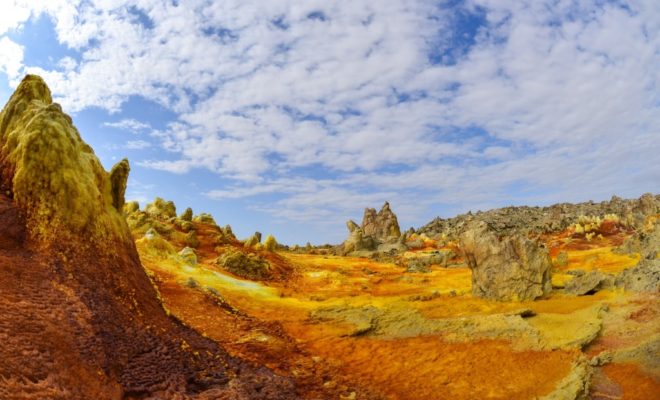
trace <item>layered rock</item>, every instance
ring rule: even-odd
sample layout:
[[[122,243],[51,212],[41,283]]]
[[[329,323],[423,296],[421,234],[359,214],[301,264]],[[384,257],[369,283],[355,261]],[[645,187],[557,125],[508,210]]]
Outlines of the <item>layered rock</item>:
[[[466,261],[472,272],[472,291],[473,295],[484,298],[504,301],[519,300],[532,300],[547,294],[551,291],[551,261],[547,250],[537,241],[529,239],[525,235],[515,234],[507,234],[503,235],[482,221],[474,221],[469,223],[460,237],[460,245]]]
[[[121,209],[128,165],[122,161],[111,173],[105,171],[89,146],[82,141],[71,120],[52,99],[49,90],[41,78],[27,75],[0,114],[0,253],[0,341],[0,398],[46,399],[191,398],[286,399],[297,397],[290,381],[231,357],[215,343],[168,317],[150,280],[143,269]]]

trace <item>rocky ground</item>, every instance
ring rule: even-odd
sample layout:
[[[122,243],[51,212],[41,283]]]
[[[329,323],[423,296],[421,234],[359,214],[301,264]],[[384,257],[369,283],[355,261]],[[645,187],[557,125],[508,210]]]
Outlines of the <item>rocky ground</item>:
[[[388,202],[378,211],[368,208],[360,225],[349,220],[347,241],[337,246],[288,247],[258,233],[242,240],[208,214],[177,210],[174,203],[159,198],[144,206],[123,200],[130,164],[125,160],[106,172],[37,76],[27,77],[0,115],[0,342],[0,399],[423,399],[655,399],[660,392],[660,302],[660,196],[648,194],[638,199],[533,208],[508,208],[435,220],[420,229],[403,232]]]
[[[347,245],[304,249],[268,248],[251,238],[231,243],[231,252],[244,253],[267,261],[273,271],[280,271],[271,278],[242,279],[245,275],[227,268],[217,261],[227,252],[227,244],[218,245],[213,237],[223,229],[213,223],[193,223],[200,241],[194,266],[176,253],[186,244],[177,242],[179,219],[159,220],[156,212],[148,216],[146,224],[172,227],[166,240],[175,244],[167,255],[154,253],[143,228],[132,225],[143,263],[151,274],[169,311],[195,329],[223,344],[232,355],[262,363],[303,386],[310,382],[335,390],[336,398],[423,399],[456,399],[497,398],[501,399],[652,398],[660,391],[657,357],[659,268],[657,234],[660,230],[657,209],[651,210],[638,227],[625,225],[614,217],[577,218],[564,230],[541,233],[498,231],[479,219],[471,220],[455,241],[414,232],[405,234],[406,239],[364,233],[363,226],[353,225],[348,242],[351,247],[357,230],[377,244],[367,251],[337,256]],[[378,251],[378,247],[390,240],[402,245],[396,250]]]

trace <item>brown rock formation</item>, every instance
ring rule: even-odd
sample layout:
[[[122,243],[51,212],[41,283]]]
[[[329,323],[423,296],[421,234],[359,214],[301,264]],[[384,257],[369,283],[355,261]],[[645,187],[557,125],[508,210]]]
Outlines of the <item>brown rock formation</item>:
[[[135,399],[139,398],[286,399],[296,398],[291,382],[264,368],[256,368],[230,356],[216,344],[167,316],[149,279],[143,270],[128,228],[118,208],[121,188],[101,166],[90,147],[82,141],[70,118],[52,101],[49,90],[41,78],[27,75],[0,115],[0,183],[4,190],[0,196],[0,271],[0,399]],[[124,181],[123,173],[115,176],[120,184]]]
[[[379,245],[386,244],[394,244],[398,242],[401,236],[400,229],[396,215],[391,211],[389,203],[385,202],[378,214],[374,208],[365,208],[362,224],[359,226],[355,222],[351,220],[347,222],[347,227],[349,231],[349,238],[342,244],[343,253],[364,252],[375,251]]]
[[[343,253],[345,254],[363,251],[372,251],[376,249],[377,244],[373,237],[365,235],[363,229],[350,219],[347,223],[347,227],[349,231],[349,237],[343,244]]]
[[[385,202],[382,208],[377,214],[374,208],[366,208],[365,210],[361,227],[365,235],[370,236],[379,241],[386,242],[398,239],[401,234],[400,229],[396,215],[391,211],[389,203]]]
[[[484,222],[476,221],[469,224],[461,235],[460,240],[461,249],[468,265],[472,271],[472,291],[475,296],[502,301],[513,300],[529,300],[538,298],[550,292],[551,288],[551,263],[548,251],[536,242],[518,234],[501,236]]]

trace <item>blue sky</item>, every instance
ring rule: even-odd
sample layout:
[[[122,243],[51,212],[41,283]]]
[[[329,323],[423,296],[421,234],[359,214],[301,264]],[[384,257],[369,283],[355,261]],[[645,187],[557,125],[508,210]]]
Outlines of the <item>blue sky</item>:
[[[190,205],[197,212],[211,212],[220,224],[229,224],[243,238],[258,229],[288,243],[339,243],[346,235],[345,220],[361,218],[362,210],[390,201],[404,228],[422,225],[438,215],[444,217],[467,211],[510,205],[544,205],[564,201],[604,200],[615,194],[631,198],[660,188],[660,9],[655,1],[479,0],[462,1],[358,0],[185,1],[153,0],[5,0],[0,7],[0,101],[4,103],[26,72],[45,77],[57,101],[71,114],[84,139],[91,144],[107,169],[126,156],[132,165],[127,197],[145,203],[158,196],[174,200],[180,210]]]

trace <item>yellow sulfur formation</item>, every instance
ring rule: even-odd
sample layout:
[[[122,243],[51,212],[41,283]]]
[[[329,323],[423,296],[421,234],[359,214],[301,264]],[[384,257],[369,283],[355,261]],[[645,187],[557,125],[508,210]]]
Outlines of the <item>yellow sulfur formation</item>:
[[[88,237],[103,237],[127,240],[130,236],[125,223],[117,210],[122,203],[128,172],[128,162],[123,160],[117,168],[112,181],[89,145],[82,140],[70,117],[63,112],[58,104],[52,102],[50,91],[42,79],[34,75],[27,75],[0,114],[0,165],[2,169],[2,186],[9,189],[17,203],[25,212],[31,238],[45,244],[51,239],[67,233],[82,234]]]

